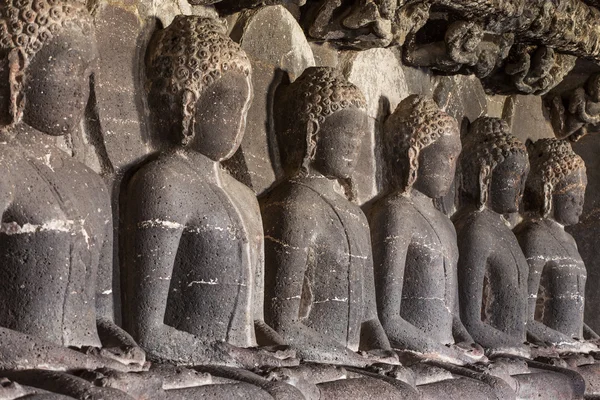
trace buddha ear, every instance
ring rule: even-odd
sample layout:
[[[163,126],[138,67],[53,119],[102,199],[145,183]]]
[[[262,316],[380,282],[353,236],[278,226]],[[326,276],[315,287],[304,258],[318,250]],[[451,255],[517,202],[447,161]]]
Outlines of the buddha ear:
[[[479,188],[480,194],[479,205],[479,209],[482,209],[487,206],[489,194],[491,175],[491,167],[488,165],[481,165],[479,173]]]
[[[25,72],[27,65],[27,58],[21,48],[15,48],[10,51],[8,55],[9,80],[10,96],[9,109],[12,119],[13,124],[17,123],[21,121],[25,102],[25,97],[23,91]]]
[[[181,141],[184,146],[188,145],[193,139],[195,135],[195,114],[196,96],[190,90],[185,90],[183,94],[182,103],[183,110],[182,127],[182,136]]]

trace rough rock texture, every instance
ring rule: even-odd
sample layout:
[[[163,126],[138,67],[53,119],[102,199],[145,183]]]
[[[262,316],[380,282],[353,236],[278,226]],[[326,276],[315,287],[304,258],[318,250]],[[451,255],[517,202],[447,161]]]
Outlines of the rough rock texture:
[[[239,17],[232,31],[232,36],[250,56],[253,68],[252,82],[255,94],[248,116],[245,136],[240,149],[226,165],[238,179],[259,194],[269,188],[276,179],[282,176],[273,119],[273,108],[274,94],[282,81],[295,80],[305,68],[315,65],[313,54],[299,25],[290,13],[282,6],[274,6],[246,12]]]
[[[356,172],[353,177],[356,183],[356,188],[359,194],[358,201],[362,204],[374,197],[384,187],[382,164],[376,161],[382,159],[382,149],[381,138],[384,119],[394,110],[401,100],[409,94],[401,65],[393,52],[387,49],[372,49],[361,52],[350,52],[346,54],[342,54],[339,66],[344,72],[345,76],[362,91],[367,102],[367,113],[369,117],[369,134],[363,141]],[[385,68],[389,74],[379,74],[379,68]]]
[[[596,239],[600,233],[600,218],[598,218],[600,207],[599,197],[600,189],[599,185],[600,179],[598,175],[600,168],[597,155],[600,150],[600,142],[596,135],[590,135],[573,144],[573,149],[584,159],[587,168],[588,184],[586,191],[586,199],[580,223],[567,229],[575,237],[580,252],[588,272],[588,277],[586,287],[585,320],[593,330],[600,330],[600,317],[597,310],[600,303],[600,292],[596,289],[600,283],[600,256]]]

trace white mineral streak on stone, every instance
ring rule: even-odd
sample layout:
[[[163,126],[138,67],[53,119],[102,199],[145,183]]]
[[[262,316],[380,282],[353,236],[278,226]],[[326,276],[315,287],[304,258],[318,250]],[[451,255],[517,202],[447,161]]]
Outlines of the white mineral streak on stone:
[[[50,160],[51,162],[51,154],[47,154],[41,159],[48,168],[53,172],[55,172],[54,168],[52,166]]]
[[[447,306],[446,299],[438,297],[428,297],[424,296],[422,297],[418,296],[414,296],[412,297],[402,297],[403,300],[430,300],[437,301],[441,302],[443,306],[447,311],[450,315],[451,314],[453,313],[451,309]]]
[[[280,301],[278,300],[284,301],[298,299],[302,298],[301,297],[300,295],[296,295],[296,296],[289,297],[281,299],[277,298],[278,297],[274,297],[270,300],[275,301]]]
[[[154,220],[141,221],[143,222],[138,223],[138,227],[142,228],[146,228],[161,227],[167,229],[179,229],[183,227],[184,226],[176,222],[169,221],[157,219],[152,219]]]
[[[299,250],[299,247],[292,246],[286,243],[271,236],[267,235],[263,237],[266,238],[264,239],[271,241],[280,245],[286,248],[290,248],[292,249]]]
[[[207,281],[204,280],[194,281],[191,282],[186,286],[191,287],[196,284],[219,285],[218,284],[218,278],[214,278],[216,279],[210,279]]]
[[[109,295],[113,293],[113,291],[109,289],[110,290],[106,290],[101,293],[104,295]]]
[[[2,222],[0,228],[0,232],[9,235],[28,234],[46,231],[67,232],[71,232],[76,222],[72,220],[60,220],[54,219],[40,225],[27,223],[21,226],[15,222]]]
[[[335,298],[321,300],[317,301],[314,301],[314,304],[317,304],[329,302],[348,302],[348,298],[343,298],[333,297]]]
[[[557,256],[548,257],[543,255],[539,255],[537,256],[532,256],[527,258],[528,261],[541,261],[550,262],[548,261],[562,262],[566,261],[570,263],[574,262],[578,264],[582,263],[583,262],[579,261],[576,260],[571,257]]]
[[[583,301],[583,296],[579,295],[581,294],[574,293],[572,294],[567,294],[555,296],[554,298],[559,299],[576,300]]]
[[[369,259],[368,258],[367,256],[357,255],[348,253],[344,253],[344,255],[348,256],[348,257],[360,259],[365,260]]]

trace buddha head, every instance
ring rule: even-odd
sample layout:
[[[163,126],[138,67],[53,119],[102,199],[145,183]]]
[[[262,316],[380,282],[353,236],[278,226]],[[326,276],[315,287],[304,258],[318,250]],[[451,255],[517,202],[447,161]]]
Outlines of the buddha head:
[[[222,161],[231,157],[241,144],[245,128],[247,114],[252,100],[251,65],[244,51],[226,35],[224,27],[215,19],[193,16],[177,16],[168,28],[157,31],[149,47],[147,55],[147,72],[149,91],[149,103],[157,129],[177,145],[184,146],[201,153],[215,161]]]
[[[3,0],[0,6],[0,83],[0,106],[3,110],[0,119],[3,124],[16,124],[22,122],[44,133],[58,136],[71,132],[78,127],[85,111],[89,95],[91,76],[96,66],[98,55],[93,24],[84,2],[73,0]]]
[[[400,187],[407,193],[414,188],[432,198],[438,198],[444,196],[450,189],[454,178],[457,160],[461,151],[460,132],[457,121],[452,117],[439,109],[436,103],[430,98],[418,95],[412,95],[402,101],[386,121],[384,128],[384,144],[388,152],[390,180],[395,187]]]
[[[538,213],[543,218],[551,218],[563,225],[573,225],[578,223],[583,210],[584,196],[587,183],[586,168],[583,159],[574,152],[567,141],[555,139],[542,139],[528,145],[529,156],[531,167],[531,172],[526,182],[525,198],[528,208]]]
[[[483,117],[476,120],[471,126],[468,134],[463,143],[463,151],[460,158],[461,180],[461,188],[463,196],[469,201],[477,203],[480,210],[486,207],[500,214],[505,214],[517,212],[523,194],[526,178],[529,171],[529,164],[527,151],[525,145],[509,132],[508,124],[500,119],[487,117]]]
[[[304,174],[315,171],[331,179],[349,180],[354,171],[358,158],[362,139],[368,130],[368,117],[365,111],[366,101],[359,89],[349,82],[334,69],[327,67],[312,67],[306,69],[301,76],[286,89],[282,103],[282,129],[279,136],[280,155],[285,169],[290,174],[299,172]]]

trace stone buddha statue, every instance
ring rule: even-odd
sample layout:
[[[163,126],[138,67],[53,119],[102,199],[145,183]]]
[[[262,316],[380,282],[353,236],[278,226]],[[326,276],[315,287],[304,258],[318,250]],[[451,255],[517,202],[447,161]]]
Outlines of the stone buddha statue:
[[[263,341],[271,339],[271,345],[284,341],[263,323],[263,232],[258,202],[253,192],[222,169],[220,162],[232,156],[240,145],[244,132],[247,112],[252,100],[251,65],[244,52],[224,34],[224,29],[218,21],[209,18],[177,16],[170,26],[157,32],[150,43],[147,54],[148,100],[155,128],[172,146],[143,165],[134,173],[126,187],[124,263],[123,278],[125,327],[153,359],[191,366],[253,367],[284,366],[298,364],[288,353],[246,349],[257,345],[257,329]],[[274,386],[249,372],[224,368],[239,380],[256,381],[269,389]],[[290,386],[286,398],[295,398],[297,390]],[[235,395],[225,391],[222,398]]]
[[[392,191],[373,204],[368,214],[371,227],[377,301],[381,322],[393,347],[415,351],[459,364],[474,362],[483,357],[483,350],[473,346],[474,342],[460,321],[458,309],[456,264],[458,257],[455,229],[449,218],[435,208],[432,200],[444,196],[449,190],[453,181],[457,160],[461,150],[460,133],[456,120],[440,110],[432,99],[415,95],[404,99],[385,123],[385,147],[389,153]]]
[[[530,270],[528,280],[529,310],[528,333],[545,343],[553,345],[565,345],[573,350],[583,338],[584,324],[583,312],[586,275],[586,270],[574,240],[563,228],[577,223],[582,212],[587,179],[584,161],[572,150],[568,142],[555,139],[542,139],[528,146],[531,169],[525,188],[525,207],[530,212],[523,223],[514,230],[528,262]]]
[[[334,69],[326,67],[310,67],[281,93],[278,136],[281,159],[287,176],[260,200],[265,234],[265,319],[305,361],[359,367],[382,361],[397,362],[377,315],[369,230],[366,218],[359,206],[352,202],[353,192],[351,177],[355,168],[362,138],[367,130],[366,102],[361,92]],[[359,392],[345,389],[365,380],[363,387],[371,387],[384,398],[415,393],[405,386],[395,389],[383,381],[362,378],[319,383],[320,393],[338,392],[351,399],[354,392],[360,399]]]
[[[447,194],[454,179],[457,159],[461,151],[460,131],[456,120],[438,108],[433,99],[413,94],[402,101],[384,124],[384,147],[388,153],[391,190],[371,205],[368,213],[371,230],[378,311],[382,324],[393,347],[421,354],[423,359],[441,360],[458,366],[486,360],[481,347],[476,345],[460,320],[458,306],[457,271],[458,252],[454,227],[450,219],[434,206],[434,200]],[[425,382],[418,388],[427,395],[460,389],[465,397],[488,395],[495,390],[505,398],[515,397],[507,385],[490,376],[478,376],[492,387],[482,385],[480,381],[457,376],[450,380],[447,369],[436,378],[423,364],[412,368],[417,372],[417,383]],[[454,373],[467,372],[457,368],[451,368]]]
[[[510,358],[512,368],[506,369],[503,377],[516,389],[518,398],[528,398],[534,393],[545,398],[576,398],[582,394],[582,379],[580,375],[565,369],[546,368],[526,360],[530,355],[530,348],[526,345],[529,266],[517,240],[503,215],[518,212],[529,168],[529,161],[525,145],[509,133],[507,124],[499,119],[484,117],[475,121],[463,142],[463,152],[460,159],[462,207],[453,220],[457,231],[459,253],[458,270],[458,279],[461,319],[474,340],[486,349],[487,354],[493,358],[500,355]],[[507,363],[498,361],[493,364],[491,373],[495,373],[493,368]]]
[[[555,139],[542,139],[528,145],[531,170],[526,183],[524,199],[527,212],[525,220],[514,230],[529,265],[528,293],[529,301],[527,331],[534,341],[562,353],[564,362],[560,362],[554,357],[555,364],[573,367],[585,377],[588,384],[586,394],[596,394],[600,375],[598,366],[592,358],[563,353],[586,353],[599,350],[595,343],[584,341],[584,335],[597,339],[597,335],[584,324],[584,308],[586,269],[573,238],[563,227],[578,223],[582,211],[587,181],[585,164],[567,141]]]
[[[0,6],[0,162],[4,172],[0,178],[0,202],[2,213],[0,229],[0,271],[4,277],[0,295],[0,364],[7,368],[86,368],[102,366],[128,370],[127,364],[137,364],[139,368],[145,361],[144,354],[131,337],[113,323],[112,262],[112,220],[109,196],[101,178],[97,174],[56,147],[56,137],[75,132],[79,128],[88,99],[91,77],[98,57],[92,20],[82,2],[63,0],[6,0]],[[66,348],[86,349],[104,357],[88,356]]]

